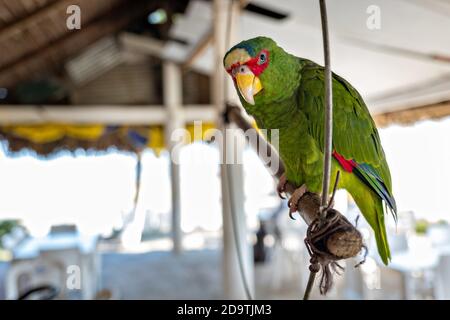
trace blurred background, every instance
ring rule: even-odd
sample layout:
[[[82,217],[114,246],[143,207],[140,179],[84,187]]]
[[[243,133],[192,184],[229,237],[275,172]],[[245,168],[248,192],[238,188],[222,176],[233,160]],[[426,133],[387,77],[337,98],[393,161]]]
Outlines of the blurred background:
[[[309,257],[303,242],[307,225],[301,220],[290,221],[286,202],[275,193],[276,182],[249,146],[241,148],[243,163],[230,169],[220,165],[220,147],[208,137],[208,130],[218,127],[223,99],[222,85],[226,80],[221,64],[228,32],[233,43],[259,35],[269,36],[290,53],[323,63],[318,0],[241,1],[215,0],[0,0],[0,289],[0,299],[204,299],[245,298],[239,262],[244,266],[245,278],[256,299],[300,299],[308,278]],[[450,4],[443,0],[344,0],[328,2],[333,70],[353,84],[363,96],[377,124],[392,175],[393,187],[399,210],[399,223],[386,216],[393,259],[387,268],[379,260],[371,231],[362,218],[357,222],[370,252],[364,265],[353,268],[363,257],[347,260],[344,274],[335,277],[334,289],[325,297],[313,290],[314,299],[450,299],[450,41]],[[195,139],[184,139],[177,164],[170,158],[175,145],[171,136],[175,129],[184,128],[194,133],[194,121],[201,121],[200,135]],[[338,191],[335,206],[353,222],[361,213],[345,191]],[[228,197],[232,193],[235,199],[236,226],[232,222]],[[226,101],[236,101],[234,90],[227,90]],[[230,170],[233,184],[223,180],[225,170]]]

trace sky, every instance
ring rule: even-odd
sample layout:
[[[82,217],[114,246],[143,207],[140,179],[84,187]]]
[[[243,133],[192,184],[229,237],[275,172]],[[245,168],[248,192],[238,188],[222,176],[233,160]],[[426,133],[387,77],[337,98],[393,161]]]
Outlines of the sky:
[[[133,199],[135,192],[135,172],[136,158],[133,154],[116,152],[87,155],[82,151],[75,154],[63,153],[49,160],[38,158],[29,153],[10,157],[0,151],[0,219],[13,218],[21,220],[33,235],[44,236],[52,224],[76,223],[81,232],[89,234],[109,234],[114,227],[121,227],[133,208]],[[450,118],[438,121],[424,121],[408,127],[394,126],[380,130],[381,140],[391,169],[394,193],[400,212],[413,211],[416,218],[425,218],[433,221],[441,219],[450,220]],[[203,143],[197,143],[183,148],[181,155],[181,186],[182,230],[188,232],[200,228],[208,230],[219,230],[221,226],[221,198],[217,149]],[[170,229],[170,215],[171,203],[168,153],[157,156],[151,151],[146,151],[143,156],[142,184],[136,217],[132,229],[134,234],[149,224],[167,233]],[[273,194],[275,183],[253,151],[247,150],[244,155],[244,188],[246,195],[245,207],[250,225],[255,228],[258,214],[279,204]]]

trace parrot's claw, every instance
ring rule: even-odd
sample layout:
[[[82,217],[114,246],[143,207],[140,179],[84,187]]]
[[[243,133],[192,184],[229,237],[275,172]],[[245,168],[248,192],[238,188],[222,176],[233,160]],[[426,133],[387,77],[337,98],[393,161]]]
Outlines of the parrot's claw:
[[[281,199],[285,199],[285,196],[283,194],[286,190],[287,179],[284,173],[280,178],[277,187],[277,191],[278,195]]]
[[[303,184],[303,185],[295,190],[288,202],[289,210],[289,215],[291,219],[295,219],[293,217],[293,212],[294,214],[297,210],[298,212],[298,202],[307,191],[307,188],[305,184]]]

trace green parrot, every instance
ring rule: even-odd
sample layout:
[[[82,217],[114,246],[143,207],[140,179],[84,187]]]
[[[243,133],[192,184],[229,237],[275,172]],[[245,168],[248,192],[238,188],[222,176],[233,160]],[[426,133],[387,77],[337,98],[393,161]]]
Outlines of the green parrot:
[[[286,52],[271,39],[266,37],[258,37],[241,42],[233,47],[225,54],[223,62],[226,70],[232,78],[243,107],[255,120],[258,127],[264,129],[269,133],[271,129],[279,129],[279,154],[286,168],[285,176],[280,181],[277,191],[282,192],[287,181],[299,187],[292,196],[289,203],[291,213],[296,211],[298,201],[306,191],[321,193],[323,166],[325,100],[324,75],[324,68],[309,60],[297,57]],[[331,178],[335,177],[339,169],[341,174],[338,188],[346,189],[352,196],[363,215],[374,231],[379,254],[384,263],[388,264],[391,256],[385,228],[384,213],[389,208],[396,221],[397,209],[392,192],[390,172],[375,124],[360,94],[344,79],[333,73],[333,152]],[[270,141],[270,133],[266,138]]]

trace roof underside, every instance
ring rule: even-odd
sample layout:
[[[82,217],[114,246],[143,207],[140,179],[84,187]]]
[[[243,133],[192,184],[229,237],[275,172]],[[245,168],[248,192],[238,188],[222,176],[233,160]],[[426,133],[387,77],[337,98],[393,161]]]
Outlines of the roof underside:
[[[372,112],[381,113],[450,101],[450,42],[447,34],[450,29],[450,4],[442,0],[379,0],[376,4],[380,14],[380,28],[372,30],[367,27],[367,21],[374,11],[372,0],[343,0],[328,2],[331,37],[332,61],[333,70],[351,82],[365,98]],[[148,13],[162,7],[168,12],[169,22],[161,26],[153,26],[153,36],[159,36],[167,40],[162,56],[183,63],[211,31],[212,17],[212,1],[194,0],[189,1],[137,0],[132,1],[120,0],[18,0],[14,1],[0,0],[0,52],[8,54],[0,54],[0,87],[12,87],[21,82],[40,75],[61,72],[64,63],[98,40],[127,28],[132,22],[146,17]],[[323,62],[318,2],[314,0],[252,0],[238,20],[237,41],[260,35],[272,37],[289,52],[319,62]],[[209,44],[193,65],[194,70],[208,74],[214,69],[211,48]],[[82,30],[69,30],[66,25],[67,9],[69,5],[79,5],[82,15]],[[181,13],[174,19],[173,13]]]
[[[348,80],[361,92],[373,113],[382,113],[432,104],[450,100],[450,42],[447,37],[450,26],[450,3],[442,0],[380,0],[375,2],[380,14],[380,28],[371,30],[366,24],[374,11],[372,0],[342,0],[327,2],[331,36],[332,67],[334,71]],[[250,2],[257,9],[244,10],[238,22],[238,32],[236,42],[253,37],[263,35],[271,37],[288,52],[322,63],[323,57],[318,0],[255,0]],[[212,15],[211,3],[195,0],[190,2],[185,14],[176,22],[170,31],[173,37],[186,39],[190,45],[186,46],[178,43],[169,43],[165,52],[166,56],[182,62],[189,56],[189,52],[211,31]],[[208,73],[214,69],[212,55],[212,48],[208,47],[194,65],[196,69]]]

